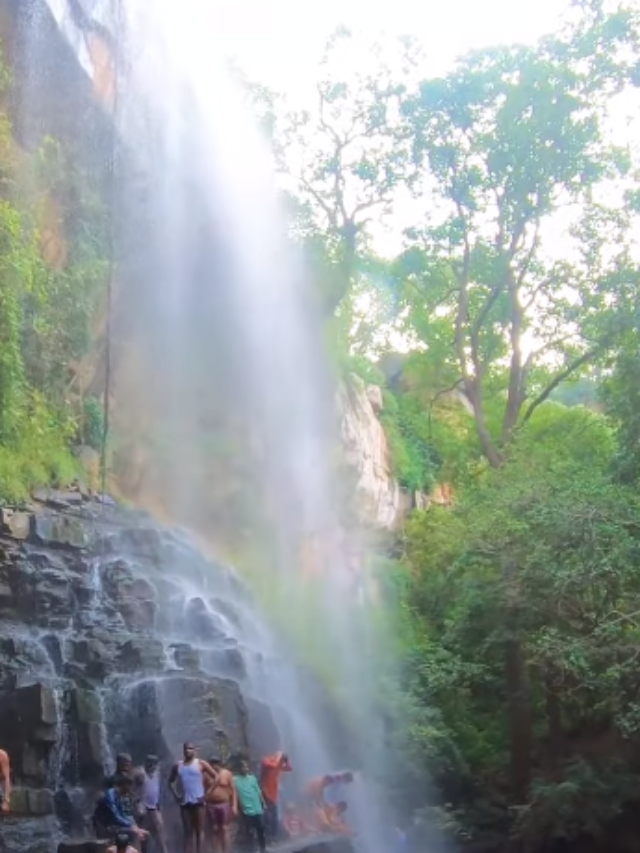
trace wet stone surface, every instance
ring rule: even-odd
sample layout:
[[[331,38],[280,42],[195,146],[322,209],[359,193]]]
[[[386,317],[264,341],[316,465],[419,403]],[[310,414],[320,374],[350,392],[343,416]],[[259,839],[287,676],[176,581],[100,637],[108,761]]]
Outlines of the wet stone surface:
[[[249,599],[233,574],[221,566],[208,563],[181,533],[160,528],[145,515],[93,502],[78,493],[43,493],[30,509],[0,509],[0,617],[4,629],[0,638],[0,746],[10,753],[15,787],[11,818],[0,821],[0,852],[67,853],[102,850],[88,823],[99,787],[116,751],[130,752],[138,763],[149,753],[158,754],[165,768],[176,758],[186,737],[197,741],[204,755],[228,755],[240,751],[257,753],[279,748],[279,733],[268,705],[244,696],[251,684],[244,646],[255,618],[246,615]]]

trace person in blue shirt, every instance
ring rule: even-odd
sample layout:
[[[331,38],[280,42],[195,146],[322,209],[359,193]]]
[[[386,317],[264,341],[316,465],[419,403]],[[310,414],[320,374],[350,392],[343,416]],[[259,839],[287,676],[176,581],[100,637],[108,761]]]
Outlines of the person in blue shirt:
[[[118,774],[112,779],[112,784],[99,799],[94,815],[94,825],[97,835],[110,837],[119,834],[127,834],[132,845],[138,846],[146,840],[149,833],[137,826],[133,817],[126,808],[130,799],[134,780],[129,776],[122,774]]]
[[[248,762],[243,760],[240,764],[238,775],[233,775],[238,797],[242,833],[248,842],[252,843],[254,837],[257,839],[260,853],[265,853],[266,847],[266,842],[264,822],[265,803],[261,788],[255,775],[250,773]]]

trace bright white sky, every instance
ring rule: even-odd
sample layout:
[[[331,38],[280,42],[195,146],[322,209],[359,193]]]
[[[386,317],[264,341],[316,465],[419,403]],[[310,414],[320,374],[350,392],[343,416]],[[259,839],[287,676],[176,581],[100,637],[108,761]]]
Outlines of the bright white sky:
[[[442,69],[468,50],[498,43],[531,41],[554,29],[560,14],[567,5],[566,0],[447,0],[437,3],[426,0],[215,0],[220,23],[218,34],[228,51],[235,54],[249,77],[295,98],[302,97],[317,75],[317,64],[327,36],[339,25],[343,24],[354,30],[391,35],[412,35],[424,44],[431,69]]]

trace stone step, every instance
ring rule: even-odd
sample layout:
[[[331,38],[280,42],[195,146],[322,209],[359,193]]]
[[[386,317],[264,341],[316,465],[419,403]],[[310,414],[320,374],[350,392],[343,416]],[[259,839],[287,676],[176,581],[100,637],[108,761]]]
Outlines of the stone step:
[[[325,833],[323,834],[313,835],[291,840],[281,843],[269,848],[269,853],[303,853],[303,851],[326,850],[329,848],[342,851],[353,850],[349,837],[337,834]]]
[[[92,839],[90,840],[68,840],[60,843],[58,847],[57,853],[106,853],[110,842],[107,840],[100,840]]]

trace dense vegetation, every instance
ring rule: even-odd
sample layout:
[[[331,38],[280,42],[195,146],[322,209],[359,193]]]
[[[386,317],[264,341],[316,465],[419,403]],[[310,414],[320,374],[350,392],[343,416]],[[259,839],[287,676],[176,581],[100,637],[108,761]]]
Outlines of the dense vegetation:
[[[86,176],[81,173],[69,151],[52,138],[44,138],[38,150],[26,152],[16,143],[9,114],[0,110],[0,148],[2,155],[0,194],[0,500],[18,502],[28,497],[32,488],[51,483],[69,484],[80,471],[73,449],[82,444],[100,447],[102,439],[102,406],[79,385],[77,371],[83,357],[92,350],[92,325],[104,299],[106,275],[106,212]],[[11,78],[0,62],[3,101],[10,103]]]
[[[293,233],[313,261],[340,367],[386,383],[384,419],[399,480],[410,490],[429,489],[435,481],[453,487],[454,506],[415,513],[390,549],[397,559],[391,573],[402,641],[388,702],[402,706],[406,728],[393,735],[408,786],[398,791],[406,812],[425,807],[424,773],[434,780],[436,814],[449,833],[466,838],[508,834],[526,849],[544,849],[557,840],[614,839],[640,799],[640,710],[637,673],[640,650],[639,325],[637,226],[640,152],[625,140],[615,112],[631,106],[640,77],[638,14],[612,3],[574,3],[562,30],[531,47],[506,46],[467,55],[445,76],[422,79],[420,53],[412,43],[375,49],[372,69],[342,80],[340,56],[356,49],[349,33],[339,32],[329,45],[314,112],[289,112],[283,99],[253,88],[252,95],[270,132],[288,201]],[[398,222],[407,223],[395,256],[375,254],[385,223],[399,230]],[[387,368],[393,339],[409,351]]]

